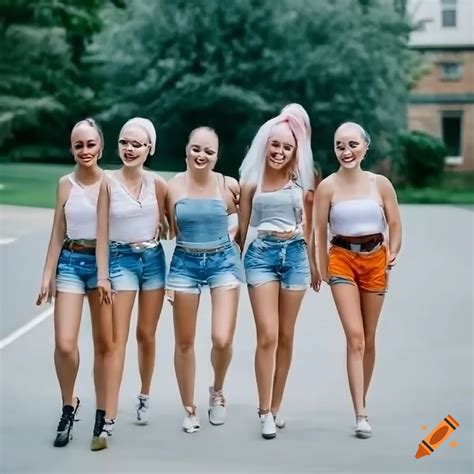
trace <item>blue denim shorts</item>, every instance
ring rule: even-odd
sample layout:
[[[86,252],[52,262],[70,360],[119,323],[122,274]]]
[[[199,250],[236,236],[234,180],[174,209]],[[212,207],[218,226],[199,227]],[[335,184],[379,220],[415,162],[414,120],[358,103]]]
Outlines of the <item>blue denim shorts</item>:
[[[164,288],[166,280],[166,265],[164,252],[161,243],[154,247],[137,249],[128,244],[113,242],[109,242],[109,272],[113,291],[154,290]]]
[[[57,291],[68,293],[84,294],[89,290],[97,289],[97,276],[96,257],[94,253],[88,253],[62,249],[58,263],[56,275],[56,287]]]
[[[283,240],[275,236],[268,235],[268,236],[259,237],[251,243],[246,253],[244,260],[244,264],[248,286],[256,287],[269,282],[275,281],[280,282],[281,288],[289,290],[304,290],[309,286],[310,278],[309,264],[305,242],[301,235],[287,240]]]
[[[167,288],[171,290],[196,294],[200,294],[203,286],[208,285],[210,289],[226,286],[233,287],[237,287],[244,282],[242,264],[240,258],[240,253],[235,244],[228,242],[227,244],[212,251],[203,251],[176,246],[172,258],[167,281]]]

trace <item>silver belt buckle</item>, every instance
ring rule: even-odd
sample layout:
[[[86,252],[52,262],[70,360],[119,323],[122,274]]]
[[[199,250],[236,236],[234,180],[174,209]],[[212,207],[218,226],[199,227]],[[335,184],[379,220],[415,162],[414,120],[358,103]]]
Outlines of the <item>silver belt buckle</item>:
[[[356,244],[350,243],[350,248],[352,252],[361,252],[361,248],[362,244]]]

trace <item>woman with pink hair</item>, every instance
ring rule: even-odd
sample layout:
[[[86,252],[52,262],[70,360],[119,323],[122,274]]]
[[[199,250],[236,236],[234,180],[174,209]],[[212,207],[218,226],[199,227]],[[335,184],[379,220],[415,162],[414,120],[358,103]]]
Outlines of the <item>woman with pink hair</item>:
[[[257,331],[257,345],[255,357],[255,367],[259,398],[259,414],[263,439],[273,439],[276,435],[276,427],[283,428],[285,423],[278,415],[291,362],[295,325],[300,306],[308,284],[318,292],[321,281],[316,265],[315,253],[312,245],[307,248],[306,242],[312,242],[312,216],[311,201],[306,196],[314,191],[314,173],[310,137],[311,129],[307,112],[298,104],[290,104],[276,117],[263,124],[258,131],[241,166],[240,231],[241,243],[246,242],[244,264],[251,303]]]

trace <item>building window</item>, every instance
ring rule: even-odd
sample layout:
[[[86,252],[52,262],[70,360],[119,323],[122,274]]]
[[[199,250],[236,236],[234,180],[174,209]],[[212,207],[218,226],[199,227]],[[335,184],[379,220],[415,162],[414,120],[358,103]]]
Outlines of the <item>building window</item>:
[[[462,112],[451,111],[442,113],[442,137],[447,150],[448,155],[446,161],[449,164],[462,164],[463,160],[462,153]]]
[[[463,72],[463,67],[462,63],[456,62],[440,62],[441,74],[441,79],[446,80],[460,80],[462,76]]]
[[[442,27],[456,27],[457,21],[457,0],[441,0],[441,11]]]

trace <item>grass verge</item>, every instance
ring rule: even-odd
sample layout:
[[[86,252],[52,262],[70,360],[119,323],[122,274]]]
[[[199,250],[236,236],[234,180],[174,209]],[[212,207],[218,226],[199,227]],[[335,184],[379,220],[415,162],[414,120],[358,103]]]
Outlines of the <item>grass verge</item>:
[[[17,163],[0,163],[0,204],[48,208],[54,208],[55,206],[57,184],[60,177],[72,171],[74,166],[64,165],[36,164]],[[159,173],[168,180],[174,173],[170,172]]]
[[[36,207],[54,208],[55,204],[57,182],[61,176],[72,171],[73,167],[68,165],[33,164],[19,163],[1,163],[0,168],[0,204],[18,205]],[[436,188],[425,188],[421,189],[401,188],[397,189],[398,198],[400,203],[427,204],[474,204],[474,173],[470,172],[463,173],[455,172],[447,172],[443,179],[443,186]],[[170,172],[160,172],[167,180],[176,173]]]

